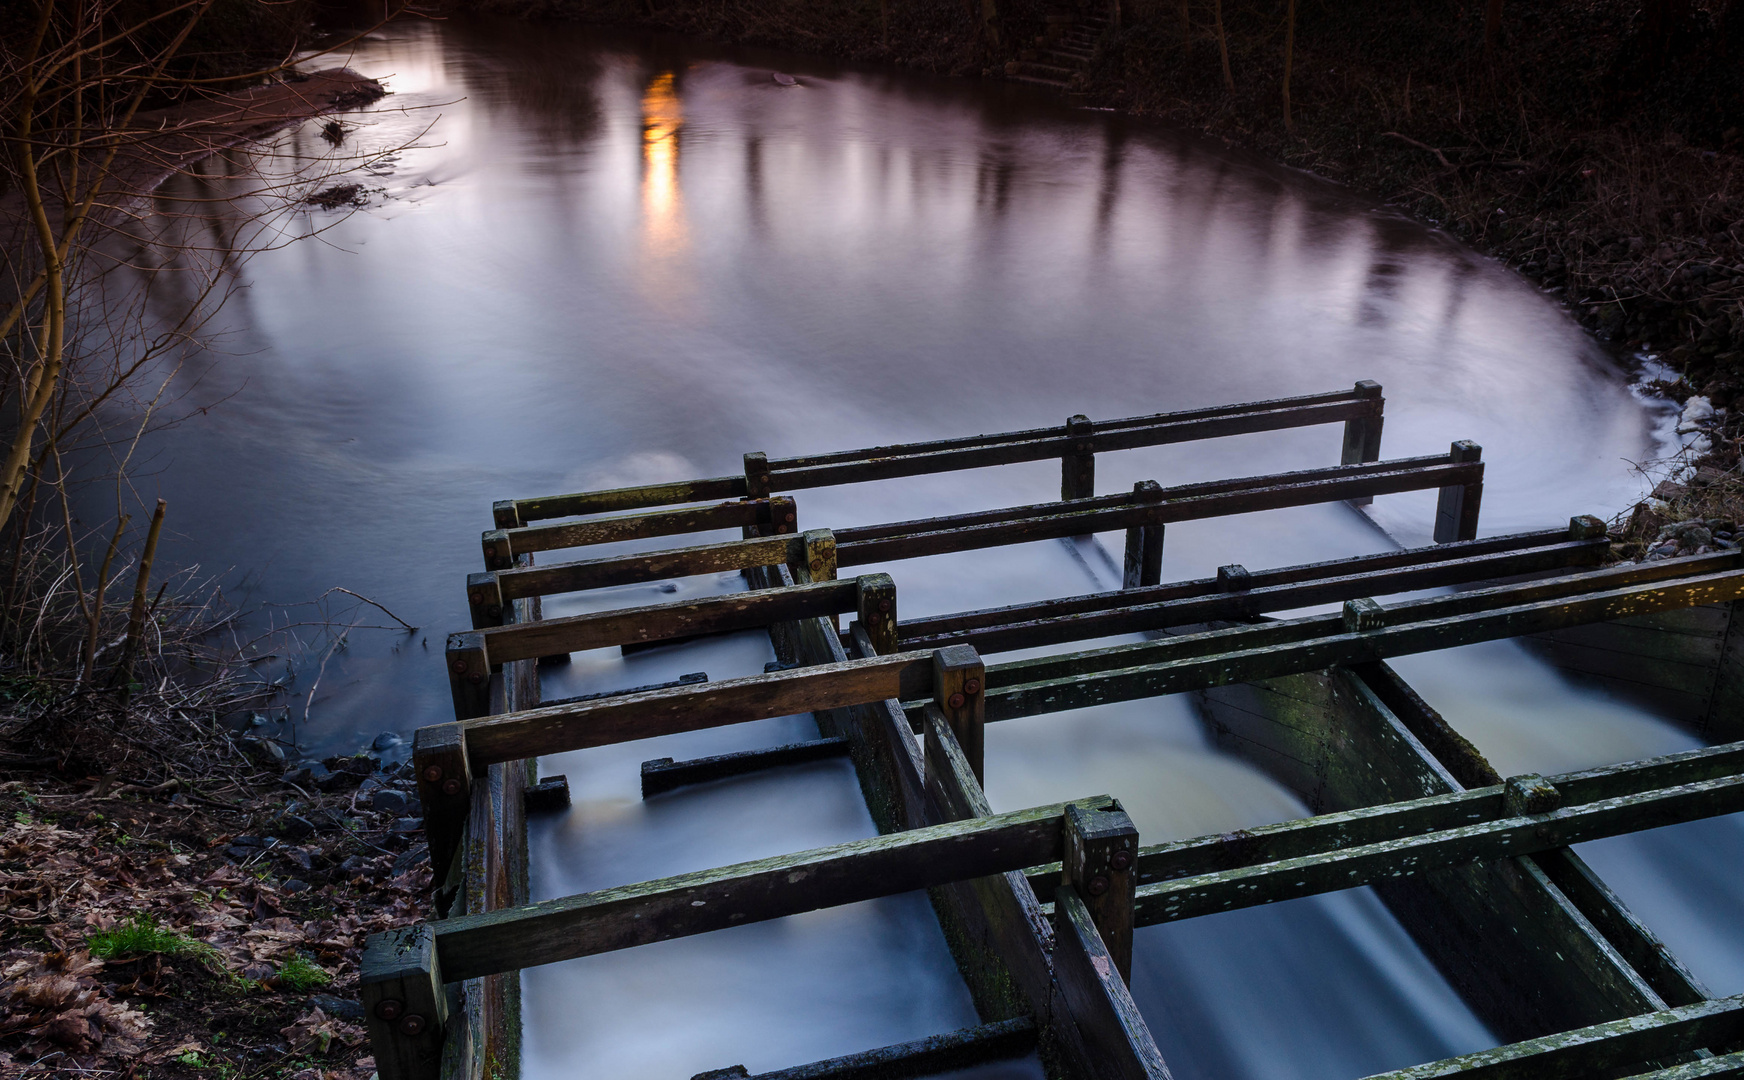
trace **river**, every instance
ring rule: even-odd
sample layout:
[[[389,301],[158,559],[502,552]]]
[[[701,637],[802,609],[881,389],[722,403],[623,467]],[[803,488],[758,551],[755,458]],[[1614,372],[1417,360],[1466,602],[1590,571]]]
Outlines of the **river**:
[[[1488,465],[1482,532],[1516,531],[1628,506],[1644,488],[1630,464],[1662,453],[1668,414],[1629,391],[1625,373],[1533,286],[1443,236],[1333,185],[1194,137],[1030,91],[570,25],[410,20],[361,44],[348,61],[392,90],[334,149],[306,124],[240,164],[368,159],[362,209],[303,211],[281,224],[300,240],[242,263],[214,331],[171,380],[182,423],[145,440],[140,488],[171,501],[166,561],[200,560],[243,605],[296,603],[338,584],[369,596],[422,630],[354,630],[284,732],[309,754],[334,753],[451,716],[441,652],[444,633],[467,625],[463,591],[493,499],[732,473],[748,449],[778,455],[1153,412],[1382,382],[1388,398],[1383,457],[1443,452],[1457,438],[1480,442]],[[684,1076],[736,1063],[766,1070],[966,1026],[975,1017],[923,897],[908,896],[528,971],[526,1076]],[[1367,889],[1141,930],[1132,989],[1178,1078],[1305,1080],[1366,1075],[1495,1042]],[[849,765],[829,762],[639,799],[637,764],[790,741],[815,731],[800,717],[550,758],[542,771],[569,775],[575,808],[532,827],[535,894],[548,897],[872,834]],[[1304,808],[1277,784],[1208,745],[1188,700],[1168,698],[998,725],[987,739],[988,794],[997,810],[1104,792],[1123,798],[1146,843],[1290,818]],[[1508,774],[1631,759],[1695,745],[1690,737],[1629,705],[1577,688],[1506,643],[1408,659],[1397,666]],[[1744,930],[1726,909],[1744,856],[1744,829],[1728,818],[1582,849],[1717,993],[1744,991]],[[1226,562],[1262,568],[1428,542],[1434,494],[1382,496],[1368,519],[1340,505],[1169,526],[1164,579],[1205,575]],[[1103,544],[1047,543],[891,566],[908,616],[1115,586]],[[906,518],[1056,498],[1058,464],[1042,464],[797,494],[802,529]],[[1340,431],[1324,427],[1107,455],[1097,462],[1099,492],[1336,463]],[[714,679],[758,671],[773,654],[761,634],[622,656],[590,653],[544,675],[546,696],[634,686],[704,670]],[[548,603],[552,614],[743,587],[730,575]],[[167,186],[165,200],[235,190],[211,169]],[[1040,1075],[1020,1061],[977,1071],[983,1077]]]

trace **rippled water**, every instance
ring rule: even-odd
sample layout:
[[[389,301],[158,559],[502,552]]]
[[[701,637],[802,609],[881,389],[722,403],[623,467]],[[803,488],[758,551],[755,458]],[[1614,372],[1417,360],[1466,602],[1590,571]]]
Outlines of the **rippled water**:
[[[1184,408],[1382,381],[1388,396],[1384,457],[1439,452],[1462,437],[1485,446],[1484,532],[1513,531],[1622,507],[1641,490],[1627,462],[1653,456],[1659,415],[1630,395],[1619,372],[1548,299],[1490,262],[1349,193],[1197,139],[1024,91],[561,26],[415,22],[364,43],[351,62],[395,92],[333,152],[305,126],[274,147],[289,160],[405,147],[373,163],[369,204],[357,213],[310,211],[292,224],[315,237],[246,263],[219,342],[176,377],[183,403],[209,413],[149,443],[178,536],[168,556],[240,568],[250,598],[287,603],[344,584],[425,628],[413,636],[358,632],[332,663],[297,738],[326,753],[450,716],[441,635],[467,623],[462,591],[492,499],[735,472],[746,449],[783,454]],[[973,1024],[973,1011],[923,898],[908,896],[528,971],[527,1075],[675,1076],[736,1063],[774,1068]],[[1494,1040],[1364,889],[1140,931],[1133,990],[1178,1077],[1349,1078],[1479,1047]],[[790,718],[546,759],[577,793],[571,814],[533,827],[535,892],[546,897],[872,834],[848,765],[820,764],[639,799],[638,763],[774,744],[812,734],[808,719]],[[988,795],[999,810],[1106,791],[1123,799],[1148,842],[1298,816],[1291,794],[1207,745],[1187,700],[1168,698],[998,725],[988,735]],[[1409,659],[1400,668],[1507,772],[1628,759],[1692,744],[1635,708],[1572,688],[1510,644]],[[1594,862],[1718,990],[1744,989],[1733,877],[1714,880],[1691,854],[1744,837],[1731,819],[1590,846]],[[910,616],[1113,586],[1105,546],[1049,543],[891,566]],[[1390,545],[1375,525],[1340,505],[1169,526],[1165,578],[1332,558]],[[1058,465],[1043,464],[798,494],[802,527],[837,526],[1056,498]],[[1132,452],[1098,460],[1100,492],[1335,463],[1341,432],[1327,427]],[[772,655],[762,634],[622,656],[594,653],[545,674],[547,696],[644,684],[703,669],[714,679],[758,671]],[[546,605],[548,615],[743,587],[733,576],[610,591]],[[1402,544],[1428,541],[1432,493],[1381,497],[1372,518]],[[169,194],[209,194],[224,184],[186,179]],[[1032,1075],[1035,1065],[1015,1062],[980,1075]]]

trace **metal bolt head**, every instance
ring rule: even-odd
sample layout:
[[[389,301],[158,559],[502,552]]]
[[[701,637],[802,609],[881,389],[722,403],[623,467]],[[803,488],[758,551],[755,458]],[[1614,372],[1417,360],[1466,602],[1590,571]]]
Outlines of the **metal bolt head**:
[[[484,553],[487,558],[495,558],[497,550],[494,545],[486,545],[484,548]]]
[[[888,613],[891,609],[891,603],[888,599],[879,601],[878,610],[882,613]]]
[[[374,1009],[375,1015],[380,1019],[391,1023],[402,1015],[404,1008],[403,1002],[398,999],[387,998],[378,1002]]]
[[[445,795],[452,796],[458,795],[461,791],[462,786],[461,781],[457,778],[451,778],[443,782],[442,786],[442,790]]]
[[[955,693],[949,696],[948,702],[949,708],[956,709],[962,708],[966,700],[962,693]]]
[[[443,773],[443,769],[438,765],[431,765],[422,770],[422,776],[425,781],[433,783],[441,780]]]
[[[400,1033],[408,1037],[415,1037],[421,1034],[426,1028],[426,1019],[420,1014],[407,1014],[400,1019],[398,1026]]]
[[[468,681],[474,684],[479,684],[485,681],[485,676],[481,673],[475,673],[467,676]]]
[[[461,659],[457,659],[452,662],[451,666],[454,671],[458,673],[465,673],[467,666],[465,660]]]
[[[815,559],[810,561],[809,568],[814,572],[821,572],[822,566],[822,560]]]
[[[1109,890],[1110,882],[1107,876],[1099,874],[1092,877],[1087,885],[1087,890],[1091,896],[1100,896]]]
[[[964,686],[965,693],[971,695],[978,693],[982,687],[979,679],[972,678],[965,681]]]
[[[1132,851],[1123,848],[1113,852],[1110,858],[1110,865],[1116,871],[1126,871],[1132,864]]]
[[[785,516],[785,520],[790,523],[796,522],[796,514],[793,512],[788,512]]]
[[[475,591],[469,594],[469,598],[473,604],[482,604],[484,600],[484,594],[480,591]]]

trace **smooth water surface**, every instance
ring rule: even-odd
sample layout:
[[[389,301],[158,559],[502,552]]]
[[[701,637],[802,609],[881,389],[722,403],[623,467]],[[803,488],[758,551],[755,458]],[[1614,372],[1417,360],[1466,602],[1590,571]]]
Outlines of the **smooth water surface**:
[[[441,642],[468,622],[462,589],[493,499],[733,473],[746,450],[789,454],[1251,400],[1381,381],[1388,398],[1383,457],[1442,452],[1456,438],[1485,447],[1484,532],[1515,531],[1613,511],[1640,493],[1630,462],[1655,455],[1657,415],[1629,394],[1621,374],[1544,296],[1484,259],[1339,189],[1189,137],[1027,92],[567,27],[454,21],[409,23],[366,43],[350,61],[394,91],[335,151],[304,126],[274,145],[283,161],[375,153],[364,210],[305,212],[291,229],[320,234],[246,263],[217,341],[174,378],[181,405],[208,413],[148,442],[176,539],[167,556],[235,568],[245,598],[286,604],[343,584],[423,628],[412,636],[360,630],[332,661],[296,736],[307,751],[329,753],[450,716]],[[975,1017],[923,897],[907,896],[528,972],[527,1076],[682,1076],[735,1063],[766,1070],[960,1027]],[[1178,1077],[1353,1077],[1481,1047],[1494,1041],[1366,890],[1141,931],[1133,989]],[[805,717],[548,758],[542,770],[570,776],[576,807],[533,828],[535,891],[558,895],[872,834],[849,767],[832,762],[639,799],[638,763],[793,741],[815,731]],[[1188,701],[1171,698],[1000,725],[988,734],[988,794],[999,809],[1104,792],[1122,797],[1148,842],[1299,816],[1303,806],[1257,771],[1208,747]],[[1558,746],[1572,730],[1605,761],[1688,743],[1638,710],[1578,693],[1509,645],[1413,660],[1410,674],[1487,748]],[[1434,495],[1383,496],[1369,521],[1340,505],[1170,526],[1164,577],[1202,576],[1224,562],[1264,568],[1428,541]],[[1112,587],[1106,545],[1052,543],[876,567],[893,572],[907,615]],[[1057,498],[1058,465],[1044,464],[797,494],[802,527],[839,526]],[[1325,427],[1133,452],[1098,460],[1100,492],[1336,463],[1341,431]],[[545,674],[546,696],[647,684],[701,669],[714,679],[758,671],[771,654],[761,634],[624,656],[589,653]],[[614,590],[547,603],[551,615],[743,587],[732,575]],[[183,177],[165,195],[206,197],[226,185]],[[1712,941],[1710,911],[1667,912]],[[1034,1063],[1010,1063],[977,1075],[1032,1076]]]

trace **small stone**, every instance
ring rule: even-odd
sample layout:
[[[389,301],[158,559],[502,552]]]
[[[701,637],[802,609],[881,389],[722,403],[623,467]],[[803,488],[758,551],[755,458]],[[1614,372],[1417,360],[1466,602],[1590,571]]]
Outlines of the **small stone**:
[[[348,857],[340,863],[338,870],[347,876],[353,876],[362,873],[370,867],[370,861],[360,856],[354,855]]]
[[[392,814],[398,816],[403,814],[410,804],[404,793],[391,789],[385,789],[375,791],[371,806],[376,812]]]
[[[398,876],[410,870],[423,863],[427,863],[429,854],[427,844],[418,844],[396,857],[392,867],[392,876]]]
[[[240,973],[242,978],[248,981],[258,982],[267,978],[274,974],[273,966],[263,963],[253,963],[244,967]]]
[[[327,768],[337,773],[343,772],[360,777],[371,775],[380,770],[380,759],[366,752],[347,756],[336,756],[325,759],[323,763]]]
[[[240,835],[232,838],[230,843],[234,846],[260,848],[267,847],[267,839],[250,835]]]
[[[283,858],[303,872],[309,872],[313,870],[312,858],[308,852],[300,848],[288,847],[282,850]]]
[[[171,806],[187,806],[191,805],[190,801],[184,794],[177,793],[172,795],[168,801]]]
[[[245,756],[258,764],[271,766],[282,765],[285,760],[284,750],[276,741],[249,737],[238,741],[239,748]]]
[[[1656,485],[1652,492],[1651,497],[1665,501],[1671,501],[1688,494],[1688,488],[1684,485],[1667,480]]]
[[[285,773],[283,777],[284,782],[305,789],[313,787],[319,787],[321,781],[330,775],[330,771],[323,765],[319,763],[308,763]]]
[[[396,834],[407,834],[422,831],[423,827],[423,817],[402,817],[396,819],[392,827],[392,832]]]
[[[358,774],[342,771],[336,771],[330,773],[316,783],[316,787],[323,792],[334,793],[350,790],[357,787],[363,778]]]
[[[283,836],[291,840],[302,840],[314,835],[318,831],[315,825],[307,819],[293,814],[283,814],[276,823],[276,829]]]
[[[242,862],[253,858],[261,854],[262,849],[253,847],[240,846],[232,844],[225,849],[225,855],[233,861]]]
[[[293,894],[310,890],[310,885],[306,882],[302,880],[293,878],[287,880],[282,884],[281,889],[282,893]]]
[[[371,749],[375,751],[385,751],[400,746],[403,742],[402,736],[394,732],[382,732],[372,742]]]
[[[1677,551],[1677,545],[1674,543],[1668,543],[1653,549],[1653,553],[1663,558],[1675,555]]]

